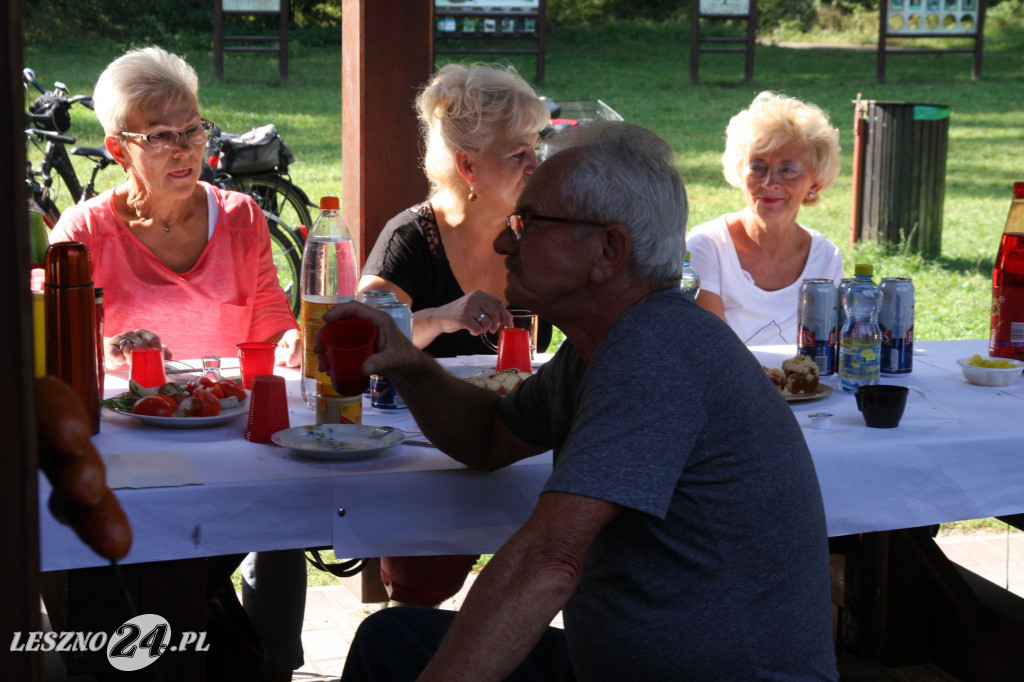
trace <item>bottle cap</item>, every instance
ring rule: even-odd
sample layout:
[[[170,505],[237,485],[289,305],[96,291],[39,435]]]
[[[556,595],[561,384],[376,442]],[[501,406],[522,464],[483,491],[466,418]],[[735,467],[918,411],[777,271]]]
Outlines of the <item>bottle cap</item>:
[[[855,276],[873,276],[873,265],[869,264],[855,264]]]
[[[88,248],[81,242],[57,242],[48,247],[45,258],[45,284],[49,286],[64,287],[84,286],[92,284],[92,275],[91,258]]]
[[[340,201],[338,197],[330,196],[320,198],[320,208],[323,210],[338,210],[340,207]]]
[[[1024,197],[1024,182],[1014,182],[1013,191],[1014,197]]]

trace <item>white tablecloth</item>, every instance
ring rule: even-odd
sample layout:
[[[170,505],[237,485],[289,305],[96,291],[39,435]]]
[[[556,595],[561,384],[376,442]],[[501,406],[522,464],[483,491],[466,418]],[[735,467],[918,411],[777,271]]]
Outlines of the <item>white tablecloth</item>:
[[[913,372],[899,377],[881,377],[881,383],[915,386],[923,390],[927,399],[911,389],[903,418],[896,429],[873,429],[865,426],[854,396],[839,393],[837,376],[826,379],[837,391],[822,400],[791,403],[815,461],[825,505],[829,532],[832,536],[909,527],[1000,515],[1024,511],[1024,378],[1008,388],[979,387],[966,382],[956,360],[977,353],[987,357],[987,340],[916,343]],[[764,365],[777,367],[793,353],[793,348],[752,347]],[[831,430],[812,430],[807,415],[816,412],[834,413]]]
[[[492,474],[471,472],[433,449],[400,445],[376,459],[345,464],[302,460],[283,448],[244,441],[245,416],[225,426],[192,430],[166,430],[143,425],[131,417],[105,413],[96,445],[102,453],[182,452],[194,466],[204,484],[117,491],[134,529],[135,540],[126,562],[156,561],[262,550],[335,545],[340,556],[363,556],[492,552],[526,519],[551,468],[549,453]],[[836,392],[821,400],[791,403],[814,458],[824,498],[830,536],[1024,512],[1024,379],[1006,390],[967,385],[955,360],[987,349],[986,341],[918,342],[913,373],[902,378],[883,378],[883,382],[921,387],[933,403],[912,391],[900,427],[886,431],[865,427],[853,397]],[[42,570],[101,565],[102,561],[45,511],[50,484],[40,477]],[[407,411],[376,411],[365,404],[364,423],[416,428]],[[295,380],[290,383],[290,424],[313,423],[314,413],[300,404]],[[793,348],[752,348],[765,365],[780,366]],[[807,414],[824,411],[835,414],[829,431],[811,430]],[[295,372],[276,370],[294,380]]]

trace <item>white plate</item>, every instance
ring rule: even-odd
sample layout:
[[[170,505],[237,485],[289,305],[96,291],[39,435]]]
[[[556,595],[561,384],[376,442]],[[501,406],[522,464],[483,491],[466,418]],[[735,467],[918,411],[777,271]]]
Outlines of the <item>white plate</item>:
[[[247,414],[249,409],[248,401],[251,391],[245,390],[246,396],[237,407],[220,411],[218,415],[210,417],[163,417],[137,414],[127,411],[110,408],[106,408],[115,413],[135,418],[146,424],[165,428],[188,429],[211,427],[226,424],[243,414]]]
[[[368,425],[340,424],[319,424],[294,427],[272,434],[273,443],[289,448],[304,458],[327,461],[351,461],[371,458],[380,454],[384,450],[405,441],[405,434],[397,429],[378,439],[370,439],[370,435],[376,427]]]
[[[480,378],[488,376],[495,373],[495,366],[466,366],[452,366],[447,368],[447,372],[458,378]]]
[[[808,393],[804,393],[794,394],[787,391],[782,394],[788,403],[789,402],[812,400],[825,397],[833,392],[833,388],[825,384],[819,384],[817,388],[813,391]]]
[[[135,418],[146,424],[167,428],[185,429],[210,427],[225,424],[244,414],[248,414],[248,404],[244,403],[237,407],[221,411],[218,415],[210,417],[164,417],[136,414],[130,412],[108,408],[115,413]]]

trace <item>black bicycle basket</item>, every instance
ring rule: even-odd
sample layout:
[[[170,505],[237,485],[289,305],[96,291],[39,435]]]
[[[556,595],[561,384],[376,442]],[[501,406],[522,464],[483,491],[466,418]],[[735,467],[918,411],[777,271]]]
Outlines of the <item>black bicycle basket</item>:
[[[66,132],[71,128],[70,109],[70,104],[66,98],[52,93],[43,93],[30,106],[30,111],[33,115],[33,121],[36,127],[61,134]]]
[[[274,124],[268,124],[241,134],[221,133],[219,137],[219,154],[217,169],[232,174],[248,174],[266,172],[286,173],[289,164],[295,161],[293,153],[278,133]]]

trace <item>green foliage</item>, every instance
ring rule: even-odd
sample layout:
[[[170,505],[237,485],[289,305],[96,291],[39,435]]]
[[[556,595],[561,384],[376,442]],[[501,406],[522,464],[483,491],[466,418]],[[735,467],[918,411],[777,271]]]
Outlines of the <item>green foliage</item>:
[[[32,2],[23,2],[26,41],[42,43],[51,42],[66,42],[68,35],[91,39],[116,38],[129,38],[137,45],[151,44],[182,45],[194,41],[196,35],[205,34],[212,38],[213,26],[212,4],[203,0],[150,0],[144,4],[130,0],[107,0],[85,3],[78,0],[39,0]]]
[[[767,32],[778,27],[785,26],[797,31],[806,31],[814,25],[817,15],[817,0],[758,0],[757,7],[757,19],[759,32]]]
[[[970,79],[970,55],[890,55],[887,84],[877,84],[874,50],[800,49],[761,44],[756,48],[754,82],[744,83],[742,55],[713,53],[700,56],[699,83],[689,84],[689,23],[611,20],[591,27],[557,26],[549,32],[545,83],[537,87],[538,93],[557,99],[601,98],[626,118],[660,133],[677,153],[677,165],[687,184],[693,225],[742,207],[742,195],[723,181],[720,164],[723,131],[730,117],[748,104],[759,90],[772,89],[819,104],[828,112],[841,132],[842,168],[838,182],[816,206],[801,210],[800,219],[839,245],[848,268],[861,259],[873,262],[880,276],[905,275],[913,277],[918,294],[917,337],[923,339],[987,337],[992,264],[1009,204],[1010,183],[1021,178],[1020,154],[1024,116],[1017,94],[1024,91],[1024,28],[1019,20],[988,25],[981,79]],[[866,99],[946,104],[951,108],[941,256],[929,260],[899,247],[891,249],[870,243],[850,244],[853,104],[859,92]],[[225,60],[225,82],[212,79],[213,57],[210,45],[180,50],[200,75],[202,112],[228,131],[241,131],[273,121],[298,158],[291,170],[293,180],[313,198],[341,192],[341,61],[337,45],[305,45],[292,51],[289,84],[278,84],[276,57],[257,54],[229,54]],[[68,40],[58,45],[28,39],[25,61],[45,84],[63,80],[74,93],[90,92],[104,66],[136,41]],[[82,146],[99,146],[103,136],[91,111],[75,108],[72,131]],[[517,56],[508,59],[528,78],[534,71],[533,58]],[[114,168],[99,179],[104,190],[123,178]],[[458,59],[495,61],[493,55],[461,55]],[[1003,0],[995,9],[1019,7],[1021,0]],[[336,29],[308,29],[335,35]]]

